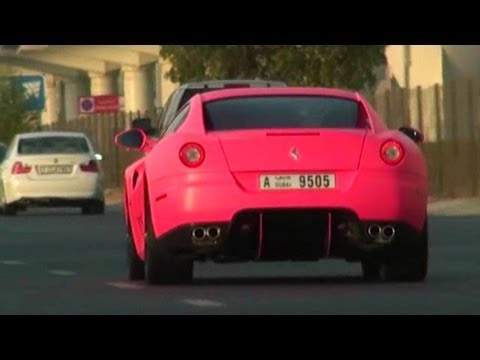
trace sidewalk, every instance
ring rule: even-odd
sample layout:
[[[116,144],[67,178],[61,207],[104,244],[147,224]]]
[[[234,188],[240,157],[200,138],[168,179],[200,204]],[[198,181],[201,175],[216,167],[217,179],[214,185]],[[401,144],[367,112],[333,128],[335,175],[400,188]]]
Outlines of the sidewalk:
[[[433,200],[429,203],[428,208],[429,214],[433,215],[456,216],[480,216],[480,198],[461,198],[457,199],[451,199]]]

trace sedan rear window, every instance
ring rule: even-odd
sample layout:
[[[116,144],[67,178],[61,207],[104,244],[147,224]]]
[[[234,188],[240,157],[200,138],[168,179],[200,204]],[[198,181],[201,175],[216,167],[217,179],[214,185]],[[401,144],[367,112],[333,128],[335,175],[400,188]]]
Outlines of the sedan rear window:
[[[89,153],[90,151],[88,144],[85,138],[79,137],[70,137],[51,136],[47,137],[40,137],[20,139],[18,146],[18,154],[23,155],[59,154],[80,154]]]
[[[194,88],[188,89],[187,87],[184,92],[181,99],[177,109],[178,109],[182,108],[185,104],[195,96],[199,94],[202,94],[208,92],[212,92],[210,91],[215,90],[217,89],[205,88],[196,89]]]
[[[226,99],[210,102],[205,105],[205,125],[207,131],[221,131],[267,129],[307,129],[334,128],[353,129],[365,126],[364,122],[359,121],[360,104],[356,101],[342,98],[319,96],[259,96],[257,97],[245,97]]]

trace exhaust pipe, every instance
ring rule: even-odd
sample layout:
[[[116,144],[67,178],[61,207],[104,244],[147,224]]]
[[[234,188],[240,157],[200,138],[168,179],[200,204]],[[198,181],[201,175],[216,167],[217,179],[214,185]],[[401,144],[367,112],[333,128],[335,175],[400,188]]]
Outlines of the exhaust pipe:
[[[206,232],[207,237],[211,240],[216,240],[220,237],[221,233],[221,229],[218,227],[210,227]]]
[[[387,241],[391,241],[394,237],[396,233],[395,227],[388,225],[384,227],[382,231],[382,238]]]
[[[218,227],[213,227],[207,228],[197,227],[199,228],[195,228],[192,232],[192,242],[198,245],[209,245],[216,244],[216,243],[220,237],[221,233],[221,229]]]
[[[207,231],[203,228],[195,228],[192,232],[192,238],[193,242],[198,243],[204,240],[207,236]]]
[[[368,229],[368,233],[371,238],[375,240],[377,240],[380,236],[382,232],[382,228],[378,225],[371,225]]]

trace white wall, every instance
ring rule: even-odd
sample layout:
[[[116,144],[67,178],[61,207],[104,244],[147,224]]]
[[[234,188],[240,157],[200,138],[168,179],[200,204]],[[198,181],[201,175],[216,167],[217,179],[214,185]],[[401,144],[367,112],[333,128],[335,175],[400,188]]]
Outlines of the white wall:
[[[410,87],[414,88],[418,86],[425,87],[431,86],[437,83],[442,83],[443,74],[442,49],[442,45],[409,45],[410,49],[410,58],[411,62],[410,71]],[[405,62],[404,49],[405,45],[389,45],[386,50],[389,71],[391,76],[395,77],[401,87],[405,87],[406,83]]]
[[[480,45],[443,45],[444,57],[444,73],[443,71],[444,81],[449,81],[456,78],[471,77],[480,77]]]

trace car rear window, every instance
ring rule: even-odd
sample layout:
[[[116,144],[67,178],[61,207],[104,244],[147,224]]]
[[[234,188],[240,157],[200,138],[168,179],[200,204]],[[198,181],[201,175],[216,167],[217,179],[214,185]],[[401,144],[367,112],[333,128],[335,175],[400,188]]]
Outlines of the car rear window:
[[[51,136],[47,137],[41,137],[20,139],[18,146],[18,154],[23,155],[57,154],[80,154],[89,153],[90,151],[88,144],[85,138],[79,137],[70,137]]]
[[[244,97],[219,100],[205,104],[205,126],[207,131],[223,131],[265,129],[290,129],[295,128],[306,129],[329,128],[355,129],[361,127],[365,127],[365,123],[359,121],[360,104],[356,101],[343,98],[319,96],[260,96],[258,97]]]
[[[252,87],[248,84],[230,83],[232,84],[225,84],[221,86],[216,87],[196,88],[186,88],[181,99],[179,105],[178,110],[182,107],[191,99],[196,95],[219,90],[223,89],[240,88],[248,88]]]
[[[200,89],[185,89],[185,90],[181,98],[178,108],[179,109],[185,105],[189,100],[195,96],[195,95],[204,93],[209,91],[213,91],[210,89],[206,89],[202,88]]]

